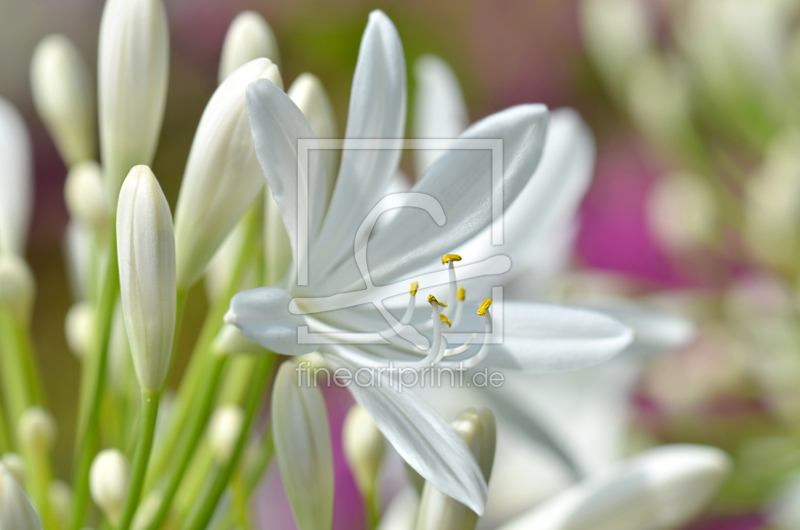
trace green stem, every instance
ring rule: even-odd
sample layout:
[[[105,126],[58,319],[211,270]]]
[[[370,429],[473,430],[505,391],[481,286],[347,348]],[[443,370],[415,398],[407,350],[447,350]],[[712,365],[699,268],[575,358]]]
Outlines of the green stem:
[[[16,433],[17,423],[22,413],[33,403],[27,384],[24,367],[17,343],[14,339],[15,331],[14,317],[11,312],[4,304],[0,304],[0,351],[0,378],[2,376],[4,401],[9,408],[9,427],[12,433]]]
[[[44,530],[56,530],[60,528],[59,523],[53,511],[49,497],[49,489],[52,479],[52,472],[49,459],[49,455],[46,448],[36,447],[31,446],[22,448],[28,473],[28,481],[27,486],[29,490],[41,517]]]
[[[148,528],[150,530],[156,530],[160,528],[167,516],[184,475],[202,435],[204,429],[209,418],[219,382],[227,357],[216,355],[207,375],[207,383],[201,396],[202,401],[198,411],[189,420],[189,436],[179,449],[177,453],[177,464],[170,475],[158,510]]]
[[[377,504],[377,497],[374,487],[371,492],[369,492],[363,496],[363,500],[365,512],[366,523],[369,530],[373,530],[377,527],[379,520],[379,512]]]
[[[181,528],[185,530],[201,530],[206,528],[231,477],[238,464],[246,442],[251,425],[270,375],[275,364],[277,356],[272,354],[265,354],[259,360],[256,366],[253,380],[245,401],[245,419],[240,432],[233,452],[228,462],[223,466],[217,468],[210,482],[210,487],[205,490],[201,496],[196,499],[188,517]]]
[[[12,450],[12,446],[11,441],[8,434],[8,426],[6,417],[2,402],[0,404],[0,455]],[[0,356],[2,355],[0,352]]]
[[[128,493],[119,526],[119,530],[128,530],[138,505],[154,439],[158,409],[161,392],[152,392],[142,391],[142,408],[140,436],[135,455],[133,460],[129,485]]]
[[[248,497],[254,491],[267,468],[272,460],[274,453],[274,443],[271,432],[271,423],[268,423],[265,431],[262,436],[255,461],[252,466],[251,472],[247,474],[245,486]]]

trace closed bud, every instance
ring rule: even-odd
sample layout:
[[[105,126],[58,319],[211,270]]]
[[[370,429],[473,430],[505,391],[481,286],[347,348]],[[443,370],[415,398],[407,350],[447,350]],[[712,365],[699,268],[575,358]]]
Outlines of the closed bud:
[[[125,180],[120,193],[117,216],[117,246],[122,307],[134,365],[142,391],[157,392],[162,389],[170,366],[176,315],[175,247],[170,210],[161,188],[151,170],[145,166],[137,166],[132,169]]]
[[[210,420],[208,431],[208,442],[213,456],[218,463],[222,464],[228,461],[232,454],[241,430],[244,420],[244,411],[237,405],[230,404],[219,406],[214,412]]]
[[[52,415],[48,411],[41,407],[30,407],[23,412],[18,421],[18,439],[21,445],[39,454],[45,454],[51,449],[55,441],[57,432],[57,428],[55,420]]]
[[[236,16],[228,30],[223,45],[219,70],[219,82],[221,83],[233,72],[241,66],[257,58],[267,58],[276,64],[280,63],[278,46],[271,28],[264,18],[258,13],[251,11],[245,11]]]
[[[65,527],[69,525],[70,510],[72,499],[72,492],[69,484],[62,480],[55,480],[50,483],[48,490],[48,498],[51,506],[59,522]]]
[[[78,302],[71,307],[68,312],[65,321],[65,332],[67,344],[71,351],[77,358],[82,359],[88,355],[92,348],[95,335],[95,313],[93,305],[87,302]]]
[[[71,168],[67,176],[64,193],[66,205],[71,217],[93,229],[95,233],[102,236],[106,231],[110,210],[102,177],[102,171],[100,165],[94,161],[84,161]]]
[[[96,158],[95,143],[94,84],[87,65],[74,44],[66,37],[56,34],[44,38],[38,45],[33,56],[31,68],[31,85],[35,107],[40,117],[47,127],[66,165],[70,167],[83,160]]]
[[[108,449],[100,452],[95,458],[91,466],[89,483],[92,498],[113,525],[117,525],[122,514],[129,487],[130,475],[129,463],[123,453],[116,449]]]
[[[479,516],[469,508],[434,488],[430,483],[426,483],[423,492],[415,528],[417,530],[471,530],[475,528]],[[467,409],[453,422],[453,426],[456,431],[465,441],[472,454],[476,459],[486,481],[490,479],[494,460],[496,445],[496,427],[494,415],[487,409],[478,410],[472,409]]]
[[[4,463],[0,461],[0,530],[42,530],[41,521],[38,514],[26,492],[17,481],[9,468]]]
[[[24,485],[26,481],[26,466],[23,457],[17,453],[7,452],[0,457],[0,462],[6,465],[13,475],[19,484]]]
[[[343,429],[343,444],[344,452],[359,489],[365,497],[371,498],[375,491],[376,483],[385,451],[386,441],[368,413],[359,406],[353,406],[346,417]]]
[[[156,149],[162,123],[167,92],[169,49],[167,19],[161,0],[107,0],[101,20],[98,56],[98,85],[101,152],[110,197],[115,200],[124,177],[134,166],[151,163]]]
[[[282,87],[282,82],[278,69],[270,60],[261,58],[250,62],[233,72],[217,89],[203,112],[189,155],[176,209],[175,227],[178,287],[188,288],[201,276],[214,254],[264,187],[265,179],[257,159],[245,104],[245,92],[248,85],[258,79],[267,79]]]
[[[29,323],[33,309],[36,293],[36,285],[34,277],[27,264],[23,259],[13,254],[0,255],[0,303],[6,306],[12,313],[17,320],[25,325]]]
[[[2,170],[0,174],[0,217],[0,254],[9,253],[23,254],[27,237],[33,206],[32,153],[29,137],[25,123],[18,111],[6,100],[0,97],[0,166]]]

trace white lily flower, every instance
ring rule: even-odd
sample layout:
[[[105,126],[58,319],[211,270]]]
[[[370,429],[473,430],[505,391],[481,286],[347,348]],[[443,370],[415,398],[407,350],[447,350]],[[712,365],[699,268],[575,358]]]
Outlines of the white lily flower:
[[[120,288],[122,307],[136,373],[143,391],[156,392],[161,390],[168,374],[172,351],[176,314],[175,244],[170,210],[161,188],[151,170],[145,166],[136,166],[131,170],[120,191],[117,216],[117,229]]]
[[[28,495],[16,479],[5,463],[0,462],[0,529],[27,530],[42,530],[41,520]]]
[[[589,528],[596,530],[665,530],[677,527],[693,518],[707,504],[730,469],[730,460],[724,452],[713,447],[686,445],[674,445],[655,448],[628,460],[610,472],[594,478],[564,492],[516,520],[502,526],[497,530],[583,530]]]
[[[252,82],[262,78],[282,88],[282,80],[277,68],[269,59],[261,58],[247,63],[228,76],[214,93],[202,115],[190,152],[176,208],[175,231],[178,287],[186,289],[200,277],[217,250],[264,186],[264,179],[258,164],[245,105],[245,89]]]
[[[277,42],[270,26],[261,15],[253,11],[245,11],[240,13],[234,18],[226,34],[223,44],[220,62],[218,79],[220,83],[241,66],[257,58],[268,58],[276,65],[280,64],[279,52]]]
[[[98,54],[98,87],[101,154],[110,197],[115,200],[123,180],[133,166],[151,164],[157,145],[163,118],[167,92],[169,52],[169,40],[166,13],[160,0],[107,0],[101,20]]]
[[[452,317],[461,331],[491,333],[493,318],[488,299],[479,316],[459,299],[452,256],[446,269],[422,278],[411,275],[482,231],[491,222],[490,166],[487,154],[469,150],[452,151],[438,161],[412,191],[436,220],[414,208],[405,208],[370,239],[368,274],[358,268],[350,253],[356,240],[356,255],[366,260],[368,231],[384,208],[404,206],[410,195],[382,196],[396,170],[400,152],[394,149],[357,150],[347,147],[360,138],[394,139],[402,136],[406,109],[404,60],[400,40],[392,23],[382,12],[373,12],[364,36],[355,75],[341,167],[330,204],[326,205],[324,166],[312,160],[297,186],[297,139],[315,137],[309,123],[291,99],[273,85],[262,80],[248,87],[248,110],[257,152],[292,243],[295,267],[282,288],[263,288],[240,293],[233,300],[226,321],[241,328],[244,336],[276,352],[293,355],[321,349],[333,367],[355,371],[362,367],[430,367],[431,363],[443,367],[483,365],[537,372],[573,369],[599,363],[620,351],[633,339],[630,330],[609,317],[589,311],[524,303],[506,303],[497,316],[504,328],[504,344],[473,345],[471,339],[456,348],[446,349],[443,322]],[[482,514],[486,498],[486,482],[463,441],[433,410],[411,392],[400,392],[389,385],[349,385],[350,391],[405,460],[436,488]],[[469,128],[456,143],[477,139],[503,140],[503,171],[495,185],[502,188],[504,205],[512,204],[536,169],[543,146],[548,113],[542,105],[523,105],[492,115]],[[434,298],[430,307],[415,312],[416,287],[412,287],[406,318],[387,327],[386,316],[354,307],[371,303],[382,309],[382,299],[403,293],[418,278],[423,291],[442,284],[449,285],[448,303],[462,311],[441,313]],[[321,297],[335,293],[347,293],[343,309],[318,313],[327,307]],[[353,344],[351,339],[365,333],[370,337],[380,336],[383,344]],[[308,198],[309,219],[298,218],[298,198]],[[300,226],[308,223],[308,254],[300,245]],[[315,339],[298,340],[300,330],[315,332]],[[308,285],[301,285],[300,272],[308,264]],[[499,256],[492,263],[507,271],[508,261]],[[400,148],[400,142],[388,141],[388,146]],[[371,289],[363,290],[365,279]]]
[[[117,525],[122,514],[126,497],[127,497],[130,479],[130,468],[128,460],[122,452],[116,449],[106,449],[97,454],[91,466],[90,473],[90,490],[92,498],[113,525]]]
[[[67,167],[71,167],[80,161],[96,159],[94,84],[87,65],[72,41],[62,35],[55,34],[44,38],[37,46],[32,59],[31,70],[31,86],[36,110],[46,125]]]
[[[10,102],[0,97],[0,165],[3,169],[0,173],[0,187],[3,191],[0,195],[0,253],[15,253],[20,255],[24,253],[33,207],[32,151],[29,136],[23,118]]]

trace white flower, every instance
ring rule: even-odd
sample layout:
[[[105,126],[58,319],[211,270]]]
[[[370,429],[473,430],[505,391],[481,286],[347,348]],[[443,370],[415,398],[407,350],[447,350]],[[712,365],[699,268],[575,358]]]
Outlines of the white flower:
[[[40,454],[45,454],[51,449],[55,441],[57,432],[57,425],[51,413],[41,407],[36,406],[25,409],[19,418],[17,428],[17,434],[19,442],[28,449]]]
[[[27,473],[25,462],[22,456],[16,453],[8,452],[3,454],[0,459],[0,463],[4,464],[13,475],[14,477],[20,485],[25,485]]]
[[[115,199],[125,176],[135,165],[149,165],[155,153],[163,118],[167,92],[169,51],[167,19],[161,0],[107,0],[101,20],[98,55],[98,87],[101,154],[110,197]]]
[[[38,45],[34,53],[31,66],[31,85],[34,103],[38,113],[47,127],[67,167],[71,167],[82,160],[96,159],[94,84],[87,65],[72,41],[62,35],[55,34],[44,38]]]
[[[84,301],[73,304],[67,313],[65,321],[65,335],[67,344],[71,351],[77,358],[82,359],[87,358],[91,350],[96,331],[96,321],[95,312],[93,304]]]
[[[122,307],[136,372],[143,391],[156,392],[161,390],[169,370],[171,358],[176,315],[175,247],[171,214],[161,188],[151,170],[145,166],[136,166],[129,173],[120,192],[117,216],[117,241]]]
[[[13,474],[4,463],[0,461],[0,529],[7,530],[42,530],[42,525],[38,514],[26,492],[15,479]]]
[[[116,525],[121,517],[128,492],[130,477],[130,467],[127,459],[123,453],[116,449],[106,449],[97,454],[91,466],[90,473],[90,490],[93,500],[102,510],[112,524]]]
[[[107,229],[110,210],[102,178],[102,169],[96,161],[86,161],[74,165],[68,173],[64,188],[65,201],[71,217],[89,227],[98,235],[103,236]]]
[[[33,206],[32,152],[29,138],[25,123],[16,109],[6,100],[0,97],[0,165],[3,169],[0,173],[0,229],[0,253],[10,253],[23,254],[27,237]]]
[[[222,50],[219,69],[219,82],[221,83],[233,72],[241,66],[257,58],[268,58],[276,65],[280,63],[277,43],[271,28],[264,18],[258,13],[251,11],[245,11],[240,13],[234,18],[226,34]]]
[[[257,160],[245,105],[245,90],[249,83],[261,78],[282,88],[282,81],[277,68],[269,59],[261,58],[249,62],[228,76],[215,92],[202,115],[190,152],[176,209],[175,228],[178,287],[185,289],[192,285],[202,274],[217,250],[264,186],[264,179]]]
[[[306,187],[297,185],[297,139],[314,138],[309,123],[290,98],[270,83],[261,80],[248,87],[248,111],[259,158],[292,243],[295,264],[282,289],[265,288],[239,293],[233,300],[226,321],[241,328],[244,336],[282,354],[303,354],[320,348],[333,368],[385,367],[391,361],[395,367],[428,368],[431,362],[441,367],[474,366],[483,361],[485,366],[539,372],[573,369],[599,363],[623,349],[633,339],[630,330],[609,317],[589,311],[525,303],[505,303],[502,307],[503,344],[464,345],[447,349],[438,302],[415,312],[416,289],[409,297],[408,320],[354,307],[370,303],[382,309],[382,300],[407,292],[412,281],[418,280],[422,293],[441,283],[449,286],[447,317],[451,317],[459,331],[492,333],[492,309],[476,314],[477,305],[464,304],[458,293],[453,263],[433,274],[416,276],[413,271],[437,261],[491,224],[491,166],[487,153],[473,150],[452,151],[438,161],[412,191],[434,218],[416,208],[404,208],[369,241],[369,282],[382,286],[364,290],[364,271],[352,258],[354,240],[357,260],[367,261],[366,239],[379,213],[389,206],[404,206],[409,195],[382,196],[396,170],[400,152],[394,149],[361,150],[348,148],[356,139],[389,139],[389,146],[399,148],[404,129],[406,104],[404,59],[397,31],[383,12],[372,12],[363,40],[354,80],[342,162],[330,204],[326,204],[324,165],[310,161]],[[440,490],[481,514],[486,500],[486,481],[462,439],[419,397],[386,385],[349,385],[350,391],[405,460]],[[548,113],[542,105],[524,105],[503,111],[474,124],[461,138],[503,140],[503,171],[495,184],[503,190],[504,205],[511,205],[536,169],[544,142]],[[318,313],[331,308],[322,297],[342,293],[334,301],[346,299],[345,309]],[[366,332],[373,342],[379,337],[386,344],[352,344],[350,338]],[[300,245],[298,222],[309,226],[309,250]],[[298,341],[298,332],[306,330],[325,337],[324,345],[318,340]],[[497,255],[487,262],[502,272],[508,268],[508,259]],[[298,218],[298,197],[308,198],[308,219]],[[308,285],[301,285],[299,274],[308,265]]]
[[[218,406],[214,412],[209,422],[208,433],[208,441],[212,454],[218,463],[223,464],[228,461],[232,454],[244,421],[244,411],[238,405],[230,404]]]

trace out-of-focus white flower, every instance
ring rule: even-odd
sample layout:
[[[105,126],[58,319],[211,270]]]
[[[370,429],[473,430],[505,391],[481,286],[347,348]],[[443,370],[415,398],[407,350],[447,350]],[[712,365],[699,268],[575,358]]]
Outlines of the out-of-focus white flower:
[[[222,50],[219,71],[219,82],[221,83],[233,72],[246,63],[258,58],[267,58],[277,65],[280,64],[278,45],[271,28],[264,18],[258,13],[251,11],[245,11],[238,14],[231,24],[226,34]]]
[[[384,511],[380,519],[378,530],[413,530],[419,505],[419,495],[417,491],[412,485],[407,486],[394,497],[389,505]]]
[[[694,250],[713,241],[717,226],[716,204],[713,193],[703,181],[701,176],[687,173],[672,173],[664,176],[657,182],[648,199],[646,212],[650,228],[658,240],[670,251],[681,253]]]
[[[74,165],[67,174],[64,191],[66,205],[72,218],[92,228],[94,232],[100,236],[104,235],[106,231],[110,212],[108,201],[102,178],[102,169],[97,162],[89,160]]]
[[[95,313],[94,306],[88,302],[78,302],[71,307],[67,313],[65,321],[65,334],[68,346],[73,354],[80,359],[86,358],[92,348],[95,335]]]
[[[175,245],[170,210],[161,188],[151,170],[145,166],[136,166],[129,172],[120,192],[117,216],[117,249],[118,253],[122,307],[136,372],[143,391],[156,392],[161,390],[168,374],[171,358],[176,315]]]
[[[12,313],[18,321],[26,325],[30,322],[36,295],[36,285],[34,277],[26,262],[15,254],[0,254],[0,303],[4,304]]]
[[[75,301],[91,299],[92,270],[93,246],[93,238],[92,230],[83,224],[71,220],[66,227],[63,245],[63,250],[71,294]]]
[[[57,432],[57,426],[54,418],[51,413],[39,406],[26,409],[20,416],[17,427],[17,433],[18,439],[21,445],[39,454],[45,454],[51,449],[55,441]]]
[[[200,277],[217,250],[264,186],[265,181],[257,160],[245,104],[245,91],[248,85],[257,79],[266,79],[282,88],[282,81],[277,67],[268,59],[262,58],[249,62],[227,77],[214,93],[201,118],[190,152],[176,208],[175,227],[178,287],[186,289]]]
[[[244,354],[259,353],[263,352],[263,347],[258,344],[243,337],[240,329],[232,325],[224,324],[214,341],[214,350],[221,354]]]
[[[272,397],[272,433],[275,445],[275,453],[284,487],[299,530],[327,530],[332,526],[334,492],[333,461],[328,420],[322,392],[313,382],[309,382],[304,367],[296,361],[287,361],[281,365],[275,380]]]
[[[169,39],[166,15],[161,0],[107,0],[101,20],[98,56],[98,88],[101,156],[109,195],[114,201],[125,176],[135,165],[149,165],[152,161],[158,141],[165,108],[168,81]]]
[[[41,520],[28,495],[5,464],[0,461],[0,528],[12,530],[42,530]]]
[[[96,158],[94,84],[87,65],[72,41],[62,35],[54,34],[46,37],[38,44],[33,56],[31,68],[31,85],[34,103],[38,113],[47,127],[67,167],[71,167],[79,162]]]
[[[348,413],[344,423],[342,436],[344,452],[359,489],[366,498],[372,498],[384,456],[386,443],[383,436],[366,410],[359,406],[354,406]]]
[[[24,485],[26,481],[26,466],[23,457],[16,453],[8,452],[3,454],[0,460],[1,463],[7,466],[8,470],[10,470],[19,484]]]
[[[32,213],[33,202],[32,152],[28,133],[24,121],[16,109],[6,100],[0,97],[0,165],[3,169],[0,173],[0,229],[0,253],[10,253],[23,254]]]
[[[244,421],[244,411],[238,405],[230,404],[219,406],[214,412],[209,422],[208,433],[208,441],[212,454],[218,463],[223,464],[228,461],[233,452]]]
[[[122,514],[129,487],[130,477],[130,469],[128,461],[124,454],[116,449],[106,449],[97,454],[91,466],[90,473],[90,492],[94,501],[113,525],[117,525]]]
[[[70,513],[72,498],[72,491],[68,483],[62,480],[53,480],[50,484],[48,490],[48,499],[55,515],[59,522],[65,527],[69,524]]]

